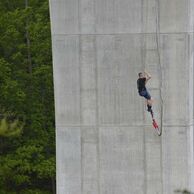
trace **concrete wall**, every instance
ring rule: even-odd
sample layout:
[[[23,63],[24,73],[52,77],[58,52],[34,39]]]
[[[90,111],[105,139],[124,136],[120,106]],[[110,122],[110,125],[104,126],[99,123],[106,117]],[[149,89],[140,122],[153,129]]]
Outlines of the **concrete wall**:
[[[57,165],[57,194],[173,194],[176,189],[184,189],[193,190],[194,185],[193,152],[193,23],[194,0],[50,0],[50,7],[52,34],[56,119]],[[152,79],[148,85],[150,92],[155,100],[154,110],[157,119],[163,130],[163,135],[159,138],[152,128],[150,115],[146,112],[144,99],[138,96],[136,87],[137,73],[146,69],[152,74]]]

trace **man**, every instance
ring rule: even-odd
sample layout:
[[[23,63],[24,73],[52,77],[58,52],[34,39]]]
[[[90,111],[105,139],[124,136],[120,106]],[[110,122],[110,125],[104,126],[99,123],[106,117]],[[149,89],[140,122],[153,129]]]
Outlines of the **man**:
[[[145,86],[148,81],[149,80],[151,79],[151,75],[149,73],[145,72],[144,73],[144,74],[141,72],[138,74],[139,78],[137,81],[137,86],[139,95],[145,98],[147,103],[147,109],[148,107],[147,111],[153,114],[152,107],[152,103],[153,101],[149,93],[146,88],[146,86]]]

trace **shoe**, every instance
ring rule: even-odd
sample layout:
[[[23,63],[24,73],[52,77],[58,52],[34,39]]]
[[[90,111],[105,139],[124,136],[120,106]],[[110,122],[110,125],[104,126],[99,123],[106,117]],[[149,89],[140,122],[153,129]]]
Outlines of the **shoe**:
[[[154,119],[153,120],[153,125],[156,130],[158,127],[158,125]]]

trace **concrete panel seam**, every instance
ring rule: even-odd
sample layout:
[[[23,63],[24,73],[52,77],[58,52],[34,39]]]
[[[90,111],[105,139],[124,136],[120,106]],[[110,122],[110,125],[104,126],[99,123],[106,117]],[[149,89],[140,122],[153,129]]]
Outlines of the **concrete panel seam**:
[[[96,38],[94,38],[94,47],[96,55],[95,56],[95,74],[96,90],[96,121],[97,137],[97,167],[98,171],[97,169],[98,183],[97,181],[98,187],[98,194],[101,194],[100,179],[100,168],[101,170],[100,165],[100,145],[99,140],[100,142],[99,124],[99,106],[98,93],[99,95],[98,88],[98,75],[97,58],[97,51]]]
[[[157,11],[156,18],[156,38],[157,50],[158,56],[159,68],[160,82],[159,80],[160,89],[159,87],[160,103],[160,118],[161,116],[160,125],[162,131],[163,129],[163,98],[162,94],[163,84],[163,79],[162,66],[160,54],[160,1],[158,0],[156,0]],[[160,160],[161,176],[161,186],[162,192],[160,193],[163,193],[163,161],[163,151],[162,144],[163,146],[162,137],[160,140]]]
[[[57,33],[53,33],[53,36],[77,36],[81,35],[85,36],[83,35],[92,36],[101,36],[116,35],[143,35],[141,34],[148,35],[154,35],[157,33],[155,32],[146,33],[144,32],[139,32],[135,33],[101,33],[103,34],[99,33],[80,33],[68,34],[70,33],[63,34]],[[161,35],[178,35],[183,34],[181,35],[186,34],[193,34],[194,36],[194,32],[190,31],[192,32],[160,32]]]
[[[144,149],[143,156],[144,160],[143,164],[144,172],[144,192],[142,193],[147,194],[147,165],[146,148],[146,135],[145,128],[146,128],[145,124],[143,126],[143,151]],[[145,38],[146,34],[142,33],[141,34],[141,45],[142,43],[141,49],[141,53],[142,65],[145,72],[146,65],[145,63],[146,57],[146,53],[145,51],[146,47],[146,43]],[[145,114],[146,114],[143,110],[143,117],[144,123],[145,123],[146,118]],[[143,27],[143,20],[142,18],[142,24],[141,24]],[[142,4],[142,8],[143,6],[143,1],[141,2]],[[142,14],[143,16],[143,13]]]
[[[81,152],[81,159],[80,161],[81,165],[80,163],[81,167],[81,194],[83,194],[83,146],[82,135],[82,131],[80,127],[80,137],[81,139],[80,143],[81,145],[80,144]],[[81,67],[82,66],[81,61],[81,39],[79,35],[79,79],[80,89],[79,87],[80,91],[80,95],[82,94],[81,91],[82,80]],[[82,116],[82,102],[80,99],[80,125],[81,127],[82,119],[83,121]],[[79,15],[79,8],[78,10],[78,17]],[[80,23],[79,21],[78,23]]]
[[[120,127],[127,127],[125,128],[130,127],[128,128],[133,127],[142,127],[146,126],[150,127],[153,125],[149,124],[145,124],[143,125],[98,125],[98,127],[102,128],[107,127],[117,128]],[[56,128],[66,128],[70,127],[77,128],[95,128],[96,126],[97,125],[57,125]],[[180,124],[179,125],[173,124],[163,124],[163,127],[189,127],[194,126],[194,124],[188,124],[184,125]]]

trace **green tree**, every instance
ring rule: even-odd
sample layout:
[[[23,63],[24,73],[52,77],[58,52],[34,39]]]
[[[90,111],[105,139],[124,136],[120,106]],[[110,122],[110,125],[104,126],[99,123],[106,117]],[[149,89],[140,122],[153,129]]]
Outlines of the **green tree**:
[[[0,175],[0,194],[55,194],[55,135],[54,106],[53,83],[52,67],[51,42],[49,12],[48,0],[14,0],[10,1],[0,1],[0,30],[1,34],[0,39],[0,120]],[[14,118],[6,117],[5,112],[14,112]],[[15,136],[21,132],[20,136]]]

